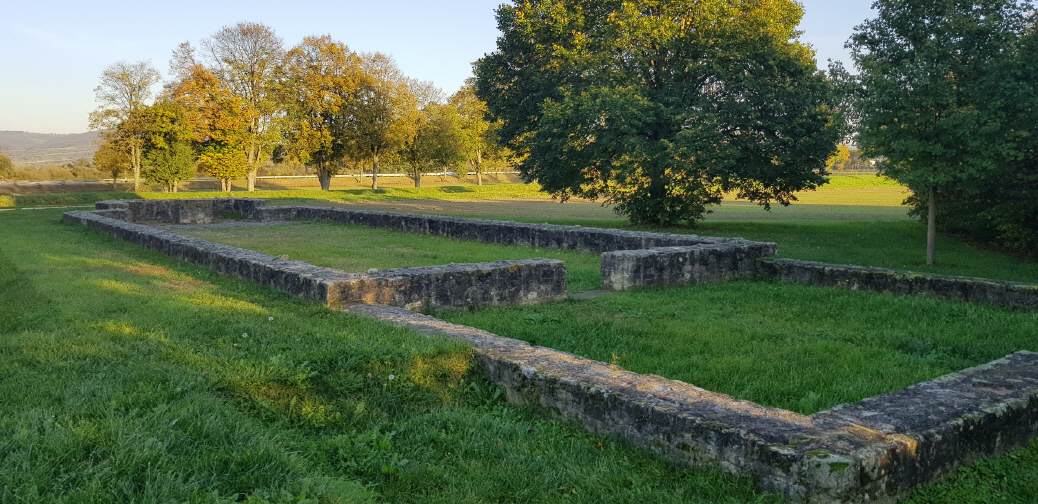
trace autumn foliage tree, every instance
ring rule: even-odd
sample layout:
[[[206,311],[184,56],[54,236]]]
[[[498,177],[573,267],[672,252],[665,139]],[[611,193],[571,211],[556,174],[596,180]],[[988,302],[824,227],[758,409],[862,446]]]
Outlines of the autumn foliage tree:
[[[231,191],[231,180],[247,176],[249,169],[248,152],[251,118],[249,104],[234,93],[214,74],[201,64],[190,64],[180,71],[180,79],[171,85],[167,91],[170,100],[178,104],[184,112],[184,124],[187,138],[199,154],[197,167],[200,172],[218,179],[224,192]]]
[[[803,8],[795,0],[743,0],[727,1],[659,0],[636,2],[617,0],[537,0],[512,2],[498,8],[497,17],[501,33],[496,50],[476,63],[476,94],[487,102],[491,115],[502,120],[501,136],[524,158],[519,170],[552,194],[563,199],[573,196],[605,200],[636,223],[667,224],[696,221],[728,192],[765,206],[795,201],[795,192],[823,184],[825,163],[842,134],[833,84],[817,70],[811,49],[797,38]]]
[[[204,59],[212,73],[237,97],[247,106],[242,111],[247,124],[243,141],[247,163],[247,189],[253,192],[260,162],[269,155],[279,139],[276,127],[280,106],[277,95],[279,68],[284,52],[282,41],[269,26],[257,23],[239,23],[232,26],[225,26],[202,42]]]
[[[343,127],[343,136],[354,158],[368,160],[372,168],[372,189],[378,189],[378,177],[382,160],[398,151],[415,130],[419,114],[417,97],[413,94],[408,81],[392,59],[384,54],[375,53],[362,57],[362,67],[367,77],[357,91],[356,97],[348,102],[345,111],[349,119]]]
[[[465,159],[476,175],[477,185],[483,185],[483,175],[484,159],[488,153],[498,149],[498,132],[501,126],[500,121],[489,121],[486,103],[476,95],[474,82],[469,80],[449,99],[449,104],[457,110],[460,122],[460,148]]]
[[[289,51],[285,56],[281,96],[285,112],[282,129],[284,151],[290,157],[303,164],[315,166],[322,190],[329,190],[331,178],[338,170],[347,153],[348,141],[344,136],[350,119],[346,114],[347,106],[356,99],[361,86],[367,85],[367,76],[362,69],[360,58],[341,43],[327,36],[305,38],[303,42]]]

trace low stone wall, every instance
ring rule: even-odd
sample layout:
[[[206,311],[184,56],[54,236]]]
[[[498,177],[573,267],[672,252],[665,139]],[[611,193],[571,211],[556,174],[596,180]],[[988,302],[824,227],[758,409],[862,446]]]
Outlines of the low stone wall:
[[[786,282],[911,295],[924,295],[963,301],[988,304],[1018,309],[1038,310],[1038,285],[1033,285],[974,278],[933,275],[899,271],[881,268],[833,264],[787,259],[764,259],[759,262],[760,277]]]
[[[541,406],[594,432],[612,435],[690,465],[717,464],[731,472],[754,475],[762,487],[797,501],[826,503],[871,502],[896,496],[978,456],[995,454],[1024,444],[1038,433],[1038,354],[1026,352],[890,394],[808,416],[743,401],[677,381],[629,372],[617,367],[392,307],[373,305],[353,305],[348,311],[428,334],[443,336],[472,344],[484,375],[504,389],[510,402]]]
[[[692,235],[657,233],[598,228],[544,224],[538,224],[365,210],[339,207],[279,206],[264,206],[258,208],[255,216],[262,220],[294,220],[299,219],[322,220],[390,229],[411,233],[424,234],[499,244],[597,252],[640,249],[655,247],[707,244],[738,243],[745,241],[737,238],[715,238]]]
[[[725,281],[756,277],[757,259],[775,254],[776,246],[770,243],[742,242],[730,242],[718,244],[702,244],[693,246],[656,248],[607,252],[602,254],[601,265],[603,288],[611,290],[623,290],[650,286],[683,285]]]
[[[236,198],[219,199],[148,200],[114,200],[102,201],[95,204],[95,209],[119,212],[124,212],[123,218],[131,223],[209,224],[218,218],[249,218],[256,214],[256,210],[263,202],[259,200]]]
[[[489,263],[457,264],[417,268],[406,268],[386,270],[364,275],[354,275],[352,279],[335,283],[336,294],[341,305],[374,303],[418,309],[429,307],[475,308],[489,306],[535,304],[564,298],[567,292],[565,266],[560,260],[501,260]]]
[[[383,270],[369,274],[352,274],[299,261],[286,260],[252,251],[182,236],[147,225],[121,220],[117,217],[127,210],[106,205],[103,210],[92,212],[69,212],[64,215],[65,222],[78,223],[163,253],[213,269],[221,273],[253,281],[299,297],[315,300],[336,308],[353,303],[375,302],[411,308],[440,307],[467,308],[502,305],[539,303],[566,296],[565,268],[562,262],[554,260],[531,260]],[[135,214],[178,222],[187,215],[196,219],[196,208],[226,210],[217,203],[209,206],[145,206],[146,212]],[[135,211],[130,204],[130,214]]]

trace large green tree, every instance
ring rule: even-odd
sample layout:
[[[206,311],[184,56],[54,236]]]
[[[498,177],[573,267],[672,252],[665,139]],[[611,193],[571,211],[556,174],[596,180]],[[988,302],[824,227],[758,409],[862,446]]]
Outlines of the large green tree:
[[[974,186],[1021,155],[1019,139],[1011,125],[1020,101],[1034,89],[1034,81],[1019,80],[1019,65],[1014,62],[1031,7],[1015,0],[877,0],[873,5],[876,17],[857,27],[849,45],[860,72],[860,94],[858,102],[860,139],[865,155],[879,159],[882,172],[908,185],[927,210],[927,264],[935,263],[937,217],[940,201],[965,187]],[[1034,68],[1034,60],[1022,64]]]
[[[825,163],[842,133],[832,84],[816,68],[811,49],[799,40],[797,27],[804,12],[795,0],[524,0],[501,6],[496,13],[501,34],[496,51],[476,62],[476,89],[494,117],[504,120],[500,135],[523,159],[519,169],[555,196],[603,199],[636,222],[662,224],[697,220],[728,191],[766,206],[795,200],[794,192],[823,184]]]
[[[163,99],[150,106],[139,109],[136,113],[141,124],[141,130],[144,134],[142,173],[147,180],[160,185],[169,192],[176,192],[180,183],[195,175],[195,153],[190,143],[193,133],[188,114],[181,103],[168,99]]]

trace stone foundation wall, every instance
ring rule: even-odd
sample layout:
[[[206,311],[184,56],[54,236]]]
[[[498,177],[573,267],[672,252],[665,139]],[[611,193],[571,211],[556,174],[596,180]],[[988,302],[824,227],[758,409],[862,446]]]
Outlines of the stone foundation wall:
[[[873,502],[897,496],[975,457],[999,453],[1023,445],[1038,433],[1038,353],[1021,352],[995,362],[854,404],[807,416],[738,399],[660,377],[633,373],[610,365],[392,307],[373,305],[353,305],[348,311],[425,333],[472,343],[483,374],[504,389],[510,402],[541,406],[594,432],[616,436],[684,464],[715,464],[731,472],[755,476],[762,487],[796,501],[824,503]]]
[[[250,218],[256,213],[256,209],[262,204],[261,200],[234,198],[218,199],[148,200],[116,200],[102,201],[95,204],[97,210],[125,212],[123,219],[137,223],[200,224],[208,224],[219,218]]]
[[[610,290],[622,290],[652,286],[683,285],[726,281],[755,277],[757,268],[757,260],[774,254],[777,248],[773,243],[731,242],[718,244],[702,244],[693,246],[656,248],[608,252],[602,254],[601,267],[603,288]]]
[[[181,236],[132,221],[205,222],[223,214],[265,220],[318,219],[488,242],[607,252],[603,256],[604,283],[611,288],[710,282],[758,275],[787,281],[914,294],[920,293],[1031,308],[1032,287],[969,279],[912,275],[884,270],[773,259],[774,245],[740,240],[525,224],[308,207],[263,207],[247,200],[212,200],[198,204],[111,202],[98,206],[99,212],[69,212],[64,218],[174,256],[358,314],[425,333],[461,340],[473,345],[477,363],[487,378],[502,387],[511,403],[538,405],[595,432],[616,436],[682,463],[717,465],[732,472],[754,476],[762,487],[796,501],[826,503],[862,503],[893,498],[966,462],[1023,445],[1038,434],[1038,353],[1025,352],[899,391],[807,416],[736,399],[681,382],[629,372],[617,367],[404,310],[425,306],[479,306],[546,301],[565,294],[565,269],[559,261],[520,261],[379,271],[356,275]]]
[[[338,309],[352,303],[380,303],[411,308],[442,307],[465,308],[545,302],[566,296],[565,268],[562,262],[554,260],[530,260],[383,270],[368,274],[353,274],[296,261],[282,259],[252,251],[182,236],[143,224],[128,222],[119,218],[127,210],[105,205],[104,210],[93,212],[71,212],[64,215],[65,222],[76,223],[214,270],[220,273],[253,281],[299,297],[315,300]],[[210,200],[208,205],[148,205],[135,210],[130,204],[128,212],[165,222],[180,222],[184,219],[196,220],[209,211],[242,211],[232,205]]]
[[[255,215],[262,220],[294,220],[298,219],[321,220],[383,228],[405,232],[439,236],[498,244],[600,252],[639,249],[655,247],[745,242],[739,239],[702,237],[694,235],[656,233],[576,226],[552,225],[412,214],[343,208],[296,206],[260,206]]]
[[[1038,285],[1033,285],[974,278],[922,274],[870,267],[831,264],[787,259],[764,259],[759,262],[760,277],[793,283],[827,286],[910,295],[921,295],[1021,309],[1038,310]]]

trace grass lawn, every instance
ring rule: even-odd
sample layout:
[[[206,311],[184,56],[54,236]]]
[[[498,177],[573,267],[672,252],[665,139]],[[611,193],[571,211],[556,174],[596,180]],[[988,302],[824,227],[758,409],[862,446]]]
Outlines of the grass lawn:
[[[337,313],[210,273],[81,228],[57,224],[59,210],[0,211],[0,454],[0,502],[89,501],[297,502],[302,499],[403,502],[754,502],[775,500],[752,492],[750,482],[708,470],[675,468],[652,456],[504,404],[495,388],[470,372],[471,358],[466,348]],[[445,318],[645,372],[654,372],[728,394],[807,413],[888,391],[1024,349],[1038,350],[1038,315],[929,299],[755,282],[619,293],[590,300],[473,312],[443,311]],[[784,256],[919,270],[923,230],[898,204],[904,190],[875,178],[849,177],[803,199],[809,203],[767,212],[740,202],[726,203],[698,228],[673,231],[775,240]],[[551,255],[554,251],[494,246],[339,225],[316,223],[192,230],[193,235],[355,271],[371,268]],[[271,191],[261,196],[323,204],[358,202],[376,208],[587,225],[624,225],[610,210],[587,202],[551,203],[525,185],[456,189],[445,186],[419,190]],[[914,503],[1038,502],[1038,442],[1029,448],[975,464],[913,494]],[[1038,263],[975,247],[952,238],[941,237],[938,272],[1038,282]],[[597,256],[579,253],[566,259],[572,287],[597,284]],[[99,194],[14,200],[16,205],[76,204],[114,195]],[[213,197],[213,193],[140,196]]]
[[[505,404],[496,389],[471,372],[471,355],[465,348],[326,309],[204,271],[115,239],[58,222],[60,211],[0,212],[0,412],[0,502],[444,502],[772,502],[751,490],[751,482],[712,470],[673,467],[653,456]]]
[[[255,250],[276,256],[283,256],[350,272],[364,272],[371,268],[381,269],[461,263],[487,262],[505,259],[546,258],[563,260],[566,264],[568,289],[572,292],[595,289],[601,286],[599,254],[527,247],[515,247],[400,232],[355,225],[316,222],[306,223],[274,224],[273,225],[209,226],[177,226],[175,232],[212,241]]]
[[[614,293],[594,299],[521,307],[496,308],[473,312],[444,310],[437,313],[441,318],[618,365],[637,372],[657,374],[744,399],[809,414],[834,406],[887,392],[1002,357],[1017,350],[1038,351],[1038,313],[1012,311],[948,301],[766,282],[736,282],[723,284]]]

